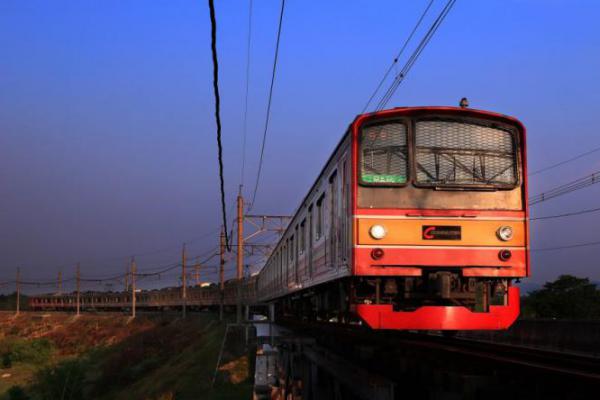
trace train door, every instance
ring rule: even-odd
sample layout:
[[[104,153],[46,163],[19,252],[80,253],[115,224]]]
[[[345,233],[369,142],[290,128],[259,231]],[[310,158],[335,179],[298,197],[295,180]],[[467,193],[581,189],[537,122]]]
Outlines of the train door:
[[[307,245],[308,257],[308,270],[309,278],[313,278],[313,243],[314,245],[313,236],[314,229],[313,222],[313,207],[311,204],[308,209],[308,241]]]
[[[342,165],[341,190],[340,230],[340,264],[349,269],[349,246],[351,239],[350,232],[351,222],[349,209],[350,199],[350,185],[349,187],[350,180],[349,178],[350,174],[348,166],[347,157],[344,155]]]
[[[300,281],[299,280],[299,266],[300,262],[299,257],[299,251],[298,251],[300,244],[299,227],[300,226],[296,225],[295,230],[295,234],[294,236],[296,239],[294,243],[294,250],[293,248],[294,253],[295,265],[294,264],[295,270],[295,281],[296,285],[299,285]]]
[[[338,222],[338,204],[337,181],[337,170],[335,170],[329,178],[330,199],[329,234],[329,244],[326,243],[326,246],[329,245],[330,263],[329,267],[333,268],[337,266],[337,246],[338,234],[337,230]]]

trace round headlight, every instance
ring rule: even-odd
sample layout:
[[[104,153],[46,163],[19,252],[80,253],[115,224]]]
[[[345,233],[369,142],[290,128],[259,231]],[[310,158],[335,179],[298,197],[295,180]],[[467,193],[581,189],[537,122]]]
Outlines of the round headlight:
[[[383,225],[374,225],[370,228],[369,232],[371,236],[372,237],[377,240],[383,239],[386,235],[387,231]]]
[[[503,241],[508,241],[512,239],[513,237],[513,231],[512,227],[508,226],[503,226],[498,229],[497,234],[498,238]]]

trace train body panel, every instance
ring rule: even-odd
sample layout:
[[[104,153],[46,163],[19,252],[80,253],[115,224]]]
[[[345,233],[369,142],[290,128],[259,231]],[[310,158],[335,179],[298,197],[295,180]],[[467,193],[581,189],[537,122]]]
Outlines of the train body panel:
[[[519,314],[518,289],[511,285],[512,279],[529,276],[529,238],[527,201],[525,129],[517,119],[491,112],[451,107],[417,107],[395,109],[359,116],[353,122],[303,202],[259,277],[259,299],[283,304],[284,312],[323,319],[351,319],[354,314],[375,329],[502,329],[509,326]],[[376,237],[371,233],[374,228],[383,232],[384,237]]]

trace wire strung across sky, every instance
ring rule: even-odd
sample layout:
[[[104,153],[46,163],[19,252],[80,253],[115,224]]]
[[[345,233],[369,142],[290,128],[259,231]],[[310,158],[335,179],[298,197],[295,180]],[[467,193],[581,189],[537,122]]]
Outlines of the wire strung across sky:
[[[600,182],[600,170],[591,174],[573,181],[556,187],[547,191],[531,197],[529,199],[529,205],[534,205],[547,200],[582,189]]]
[[[216,42],[216,21],[214,4],[214,0],[208,0],[209,4],[211,25],[211,46],[213,66],[213,85],[215,101],[215,117],[217,128],[218,161],[219,167],[220,191],[221,198],[222,222],[224,229],[226,250],[231,251],[227,229],[227,215],[225,195],[224,180],[223,151],[221,136],[220,102],[220,98],[218,82],[219,76],[219,69]]]
[[[397,89],[416,62],[418,58],[438,29],[454,5],[457,0],[449,0],[444,7],[423,38],[406,63],[399,73],[397,74],[392,83],[382,97],[377,106],[376,109],[378,111],[382,110],[387,104],[396,91]]]
[[[544,248],[532,249],[531,252],[539,252],[552,251],[559,250],[576,248],[593,246],[600,245],[600,241],[593,241],[595,242],[579,243],[575,244]]]
[[[600,151],[600,147],[597,147],[593,149],[580,154],[570,158],[562,161],[534,171],[527,175],[531,176],[548,171],[555,168],[572,162],[592,154]]]
[[[536,220],[543,220],[561,218],[565,217],[576,216],[585,214],[594,213],[600,211],[600,208],[594,208],[592,209],[588,209],[571,212],[560,214],[545,216],[530,218],[531,221]]]
[[[265,146],[268,130],[270,118],[270,113],[272,101],[273,91],[276,74],[277,65],[279,50],[281,33],[282,29],[285,6],[285,0],[282,0],[279,21],[275,51],[272,73],[267,106],[265,122],[261,147],[258,169],[254,188],[251,201],[249,207],[250,211],[254,206],[259,184],[262,171],[263,162]]]
[[[246,55],[245,98],[243,120],[243,130],[242,153],[242,161],[240,181],[240,187],[244,186],[245,174],[246,148],[247,128],[248,99],[249,95],[250,68],[250,64],[252,28],[252,16],[253,0],[249,0],[248,25],[247,46]]]
[[[402,55],[408,44],[416,32],[427,13],[435,0],[430,0],[421,15],[417,22],[398,53],[387,70],[374,91],[368,100],[361,112],[361,114],[365,112],[373,99],[379,91],[392,70],[397,63],[399,59]]]

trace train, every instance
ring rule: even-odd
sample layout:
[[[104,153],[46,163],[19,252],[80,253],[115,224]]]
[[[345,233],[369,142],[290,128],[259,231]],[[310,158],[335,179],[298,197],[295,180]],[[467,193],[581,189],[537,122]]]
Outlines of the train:
[[[307,320],[365,324],[373,329],[441,331],[507,329],[519,315],[519,288],[513,283],[530,275],[529,236],[527,192],[526,128],[517,118],[497,113],[464,107],[427,106],[423,107],[402,107],[359,115],[351,123],[298,208],[259,274],[242,282],[247,304],[272,304],[278,315]]]

